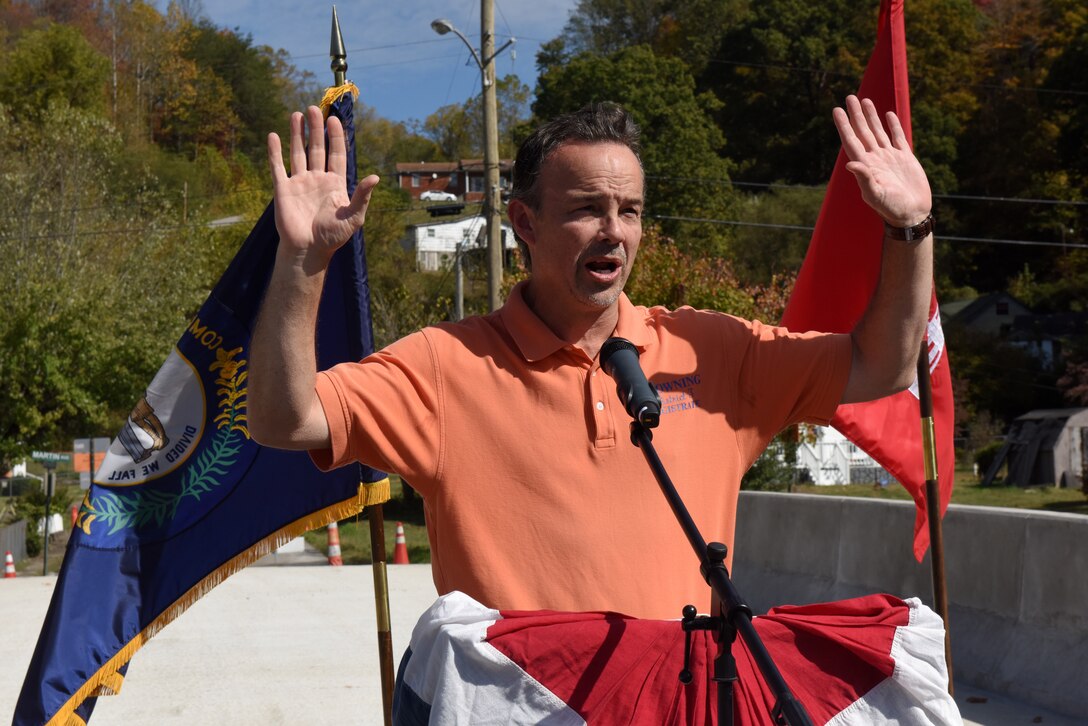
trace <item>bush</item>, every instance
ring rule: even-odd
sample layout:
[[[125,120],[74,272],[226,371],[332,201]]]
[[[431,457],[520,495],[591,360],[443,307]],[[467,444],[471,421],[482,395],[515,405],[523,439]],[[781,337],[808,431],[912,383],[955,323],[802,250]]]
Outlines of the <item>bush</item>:
[[[978,468],[979,476],[983,477],[992,465],[1004,444],[1003,442],[997,441],[982,447],[975,452],[974,461]]]
[[[790,491],[796,472],[789,460],[796,460],[796,444],[785,440],[781,433],[752,465],[742,478],[741,489],[755,491]]]
[[[38,524],[46,515],[46,496],[39,486],[32,489],[19,498],[15,506],[16,513],[20,519],[25,519],[27,523],[26,534],[26,544],[28,556],[33,557],[41,553],[43,548],[43,537],[38,531]],[[58,513],[62,514],[68,510],[75,496],[81,492],[78,488],[58,486],[50,502],[49,510],[50,514]]]
[[[29,522],[26,528],[26,549],[28,557],[35,557],[42,553],[43,545],[42,537],[37,528],[37,519],[33,523]]]

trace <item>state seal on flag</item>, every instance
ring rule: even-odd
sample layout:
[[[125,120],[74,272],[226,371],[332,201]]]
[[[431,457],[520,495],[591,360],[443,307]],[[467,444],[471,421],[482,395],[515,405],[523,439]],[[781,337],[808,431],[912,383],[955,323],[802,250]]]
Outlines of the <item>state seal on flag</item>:
[[[229,492],[247,469],[260,447],[251,441],[246,422],[247,363],[245,342],[249,336],[228,311],[211,302],[200,311],[130,413],[110,447],[79,512],[76,526],[93,539],[109,540],[138,530],[143,542],[158,529],[164,537],[194,523]]]

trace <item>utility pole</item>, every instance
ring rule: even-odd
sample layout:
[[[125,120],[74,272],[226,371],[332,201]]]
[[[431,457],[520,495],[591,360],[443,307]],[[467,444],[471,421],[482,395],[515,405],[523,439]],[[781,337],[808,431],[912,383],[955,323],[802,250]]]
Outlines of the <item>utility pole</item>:
[[[496,50],[494,43],[494,0],[481,0],[481,51],[477,51],[463,34],[446,19],[435,19],[430,25],[440,36],[452,32],[459,37],[468,48],[481,72],[485,142],[484,155],[484,180],[485,184],[483,212],[487,229],[488,289],[489,310],[493,311],[501,307],[501,286],[503,271],[503,251],[501,225],[501,199],[499,185],[499,166],[496,89],[495,85],[494,58],[516,41],[513,37]]]
[[[488,288],[489,310],[494,311],[501,307],[501,285],[503,273],[503,252],[501,221],[501,202],[499,184],[499,164],[497,118],[497,103],[494,66],[494,0],[481,0],[481,49],[484,63],[481,69],[483,90],[485,146],[484,152],[485,190],[484,210],[487,227],[488,271]]]

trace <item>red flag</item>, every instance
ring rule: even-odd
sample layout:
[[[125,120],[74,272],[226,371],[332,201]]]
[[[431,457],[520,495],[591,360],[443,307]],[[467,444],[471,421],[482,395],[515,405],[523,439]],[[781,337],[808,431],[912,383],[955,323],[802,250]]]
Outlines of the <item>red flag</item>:
[[[840,150],[808,251],[781,323],[794,331],[818,330],[832,332],[850,332],[865,311],[880,276],[883,220],[862,200],[857,182],[845,168],[847,160],[844,152]],[[917,383],[910,390],[872,402],[839,406],[831,425],[869,454],[909,490],[917,505],[913,552],[920,561],[929,545],[925,499],[925,476]],[[877,40],[857,96],[871,99],[882,117],[886,111],[896,111],[909,142],[912,138],[903,11],[903,0],[882,0]],[[950,500],[954,475],[953,406],[950,371],[934,292],[931,302],[927,332],[940,489],[940,509],[942,516]]]

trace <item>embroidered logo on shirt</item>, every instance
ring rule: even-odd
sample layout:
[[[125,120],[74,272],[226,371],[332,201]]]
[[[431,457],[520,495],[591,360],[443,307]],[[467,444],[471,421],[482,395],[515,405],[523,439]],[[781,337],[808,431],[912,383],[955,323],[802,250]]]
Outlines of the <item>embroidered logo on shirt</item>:
[[[696,388],[701,382],[701,375],[697,373],[666,381],[650,383],[658,391],[662,403],[661,414],[665,415],[699,408],[699,401]]]

